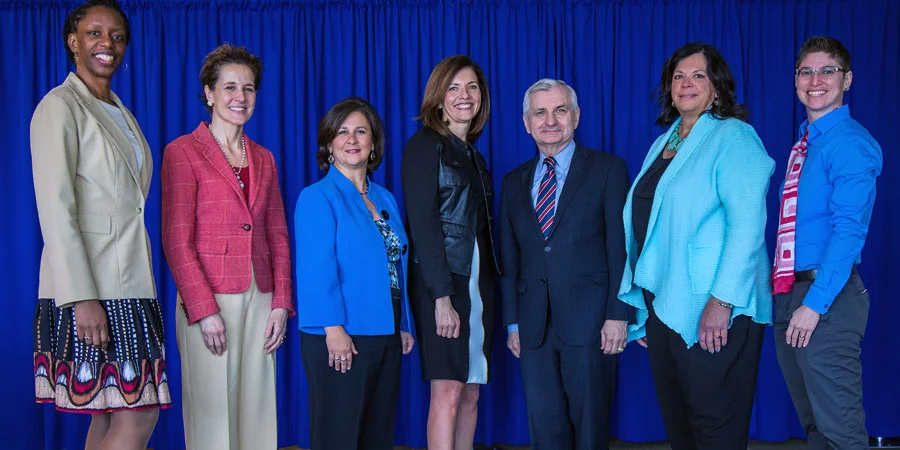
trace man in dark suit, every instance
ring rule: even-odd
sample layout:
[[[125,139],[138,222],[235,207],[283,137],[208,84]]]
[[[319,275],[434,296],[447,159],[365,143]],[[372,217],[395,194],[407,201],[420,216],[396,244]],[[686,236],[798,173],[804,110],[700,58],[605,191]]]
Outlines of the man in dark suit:
[[[634,309],[616,298],[625,262],[625,245],[622,213],[629,183],[624,159],[580,146],[572,139],[580,117],[575,91],[561,80],[541,79],[527,90],[523,106],[523,118],[527,132],[535,138],[540,154],[505,175],[502,186],[500,240],[504,324],[509,328],[508,347],[521,361],[532,449],[608,449],[609,429],[608,419],[618,354],[625,349],[628,323],[634,320]]]

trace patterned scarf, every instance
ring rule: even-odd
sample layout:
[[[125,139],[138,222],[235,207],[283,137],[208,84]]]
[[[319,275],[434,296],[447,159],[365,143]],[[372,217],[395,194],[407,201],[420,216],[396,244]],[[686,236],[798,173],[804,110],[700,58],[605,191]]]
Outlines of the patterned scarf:
[[[787,168],[781,203],[777,236],[775,260],[772,274],[773,294],[791,292],[795,279],[795,238],[798,190],[801,171],[807,155],[807,148],[808,130],[801,139],[792,147]]]

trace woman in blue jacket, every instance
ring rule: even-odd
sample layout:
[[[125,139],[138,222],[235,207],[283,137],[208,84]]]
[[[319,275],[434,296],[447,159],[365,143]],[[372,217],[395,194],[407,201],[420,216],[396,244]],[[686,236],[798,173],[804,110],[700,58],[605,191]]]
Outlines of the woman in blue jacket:
[[[714,47],[697,43],[680,47],[663,66],[659,100],[662,111],[657,123],[670,128],[654,142],[628,195],[624,214],[627,260],[618,298],[638,309],[638,328],[632,337],[639,337],[645,332],[653,378],[665,428],[673,450],[713,449],[717,450],[746,449],[764,326],[771,322],[772,301],[768,278],[770,267],[764,239],[766,216],[766,191],[775,166],[752,127],[745,122],[748,112],[735,101],[735,84],[729,67]]]
[[[364,99],[352,97],[335,104],[319,123],[317,160],[326,177],[301,191],[295,210],[295,240],[297,244],[298,322],[301,333],[301,354],[309,386],[311,449],[393,449],[395,421],[399,387],[401,354],[409,354],[414,344],[405,285],[408,243],[395,198],[388,190],[370,180],[368,176],[378,168],[384,154],[384,132],[380,117]]]

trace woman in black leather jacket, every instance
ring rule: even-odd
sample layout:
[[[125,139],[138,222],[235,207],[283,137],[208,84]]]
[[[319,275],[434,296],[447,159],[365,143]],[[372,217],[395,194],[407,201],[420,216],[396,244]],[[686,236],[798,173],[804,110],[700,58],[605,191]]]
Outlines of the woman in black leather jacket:
[[[428,422],[428,448],[434,450],[472,448],[476,423],[479,386],[488,382],[495,305],[493,277],[498,274],[491,233],[490,212],[492,188],[484,157],[471,145],[480,135],[490,113],[490,101],[485,79],[480,67],[467,56],[455,55],[442,60],[434,69],[427,83],[420,118],[424,125],[406,144],[401,170],[412,255],[409,271],[410,296],[418,333],[424,378],[431,381],[431,399]]]

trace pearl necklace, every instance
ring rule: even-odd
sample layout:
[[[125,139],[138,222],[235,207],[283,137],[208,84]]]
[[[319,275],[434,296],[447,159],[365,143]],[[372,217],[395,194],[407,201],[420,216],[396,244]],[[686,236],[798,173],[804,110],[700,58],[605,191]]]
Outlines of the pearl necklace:
[[[212,131],[211,126],[207,126],[214,140],[217,144],[235,175],[241,189],[245,188],[244,182],[240,179],[240,174],[246,159],[246,149],[243,133],[241,137],[241,158],[239,166],[235,169],[225,149],[225,148]]]

